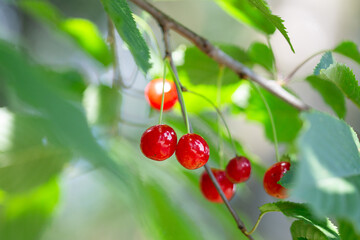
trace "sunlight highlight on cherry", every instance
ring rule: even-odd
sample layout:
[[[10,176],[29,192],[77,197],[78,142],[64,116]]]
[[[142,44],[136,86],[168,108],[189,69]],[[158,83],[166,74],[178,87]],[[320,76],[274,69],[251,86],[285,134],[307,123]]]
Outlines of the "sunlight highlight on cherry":
[[[145,97],[148,102],[150,106],[158,110],[162,109],[161,108],[162,95],[163,85],[163,79],[161,78],[157,78],[159,79],[154,79],[148,83],[145,89]],[[164,94],[164,108],[163,106],[164,111],[171,109],[174,106],[178,99],[175,82],[165,79]]]

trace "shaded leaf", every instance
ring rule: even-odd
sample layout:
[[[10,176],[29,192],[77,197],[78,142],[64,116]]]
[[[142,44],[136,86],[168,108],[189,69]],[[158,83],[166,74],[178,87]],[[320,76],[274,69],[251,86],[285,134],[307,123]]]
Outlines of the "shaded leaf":
[[[348,41],[344,41],[334,48],[334,52],[341,54],[355,61],[360,64],[360,52],[358,47],[354,42]]]
[[[329,238],[316,227],[313,225],[305,221],[301,220],[297,220],[292,223],[292,224],[290,228],[291,234],[293,239],[295,240],[299,239],[314,240],[327,240],[332,238]]]
[[[268,35],[273,34],[276,29],[260,11],[250,4],[248,0],[217,0],[216,3],[225,11],[230,15],[236,19]]]
[[[150,62],[150,55],[148,47],[145,42],[138,29],[135,22],[130,9],[126,0],[101,0],[105,10],[108,14],[112,20],[120,36],[124,40],[133,56],[135,61],[141,70],[146,73],[151,66]]]
[[[344,118],[346,114],[346,106],[344,94],[342,92],[334,83],[326,79],[322,78],[318,76],[310,76],[305,79],[307,80],[314,89],[318,91],[318,92],[322,97],[326,104],[327,104],[332,108],[339,118]]]
[[[269,203],[264,205],[259,208],[261,213],[276,212],[282,212],[285,216],[295,218],[303,221],[317,228],[326,236],[330,239],[336,239],[341,240],[334,225],[326,218],[320,218],[314,215],[308,205],[304,204],[289,202],[275,202],[273,203]],[[306,237],[304,236],[298,236],[301,237]]]
[[[309,203],[316,213],[332,217],[343,218],[352,222],[357,229],[360,229],[360,208],[354,208],[360,200],[360,160],[359,151],[360,145],[357,137],[354,131],[343,121],[320,112],[313,111],[308,113],[303,113],[302,116],[306,122],[304,130],[299,138],[297,145],[299,153],[299,162],[298,167],[294,173],[294,182],[292,190],[292,195],[297,198]]]
[[[321,70],[323,69],[327,69],[330,65],[334,63],[334,60],[331,52],[327,52],[325,53],[324,53],[320,60],[320,61],[316,66],[313,73],[315,75],[319,75]]]
[[[270,48],[266,45],[262,43],[256,42],[250,46],[248,50],[248,54],[253,62],[259,64],[271,73],[273,72],[274,60],[273,54]]]
[[[331,65],[328,69],[321,71],[321,77],[327,79],[332,82],[336,84],[337,86],[344,94],[346,96],[352,101],[359,107],[360,107],[360,87],[358,82],[355,77],[355,76],[350,68],[345,65],[336,63]]]
[[[339,232],[342,240],[360,240],[360,232],[355,230],[355,229],[352,223],[348,221],[341,219],[338,220],[339,228]]]

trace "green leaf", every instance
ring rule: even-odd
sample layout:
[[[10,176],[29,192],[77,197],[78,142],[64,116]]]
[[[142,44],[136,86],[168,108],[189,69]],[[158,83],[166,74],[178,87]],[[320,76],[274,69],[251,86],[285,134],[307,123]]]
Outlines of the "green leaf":
[[[119,34],[124,41],[127,45],[134,58],[135,61],[140,68],[146,73],[151,66],[150,62],[150,55],[148,47],[145,42],[138,29],[126,0],[100,0],[103,4],[105,10],[108,14],[112,20]]]
[[[46,122],[42,118],[27,115],[13,114],[5,109],[0,109],[0,124],[4,127],[0,129],[0,162],[2,163],[0,169],[0,188],[8,192],[22,192],[45,183],[58,174],[63,168],[65,163],[70,159],[71,155],[69,151],[58,143],[59,141],[55,136],[51,135]]]
[[[54,24],[56,25],[60,23],[63,19],[64,18],[58,9],[53,5],[47,1],[43,0],[22,0],[17,2],[18,6],[22,8],[23,10],[32,16],[38,18],[39,20]]]
[[[190,82],[194,85],[212,85],[216,86],[217,82],[217,77],[219,73],[220,68],[218,63],[212,59],[195,47],[189,47],[185,49],[184,57],[184,61],[183,65],[179,66],[178,69],[179,73],[188,78]],[[250,62],[249,58],[245,51],[235,46],[231,45],[225,45],[223,44],[218,47],[232,57],[237,60],[245,64]],[[222,82],[223,86],[236,83],[240,80],[237,74],[225,67]]]
[[[267,18],[269,22],[270,22],[277,28],[287,41],[290,46],[291,50],[295,53],[295,52],[291,43],[285,27],[283,23],[284,21],[279,16],[273,15],[266,1],[262,0],[248,0],[250,4],[258,9],[263,15],[263,16]]]
[[[88,20],[79,18],[70,18],[62,21],[59,27],[65,33],[69,36],[83,49],[97,60],[107,66],[112,62],[112,55],[108,48],[95,24]]]
[[[271,73],[273,72],[274,60],[273,54],[270,48],[266,45],[262,43],[256,42],[250,46],[248,50],[248,54],[253,62],[259,64]]]
[[[299,111],[275,96],[265,90],[260,89],[270,108],[273,116],[276,128],[277,134],[277,138],[279,142],[292,142],[296,137],[302,126],[302,122],[299,117]],[[245,111],[246,116],[249,120],[253,120],[262,123],[264,127],[266,136],[269,140],[274,141],[272,127],[269,115],[265,106],[261,98],[256,90],[253,87],[250,92],[250,97],[248,100],[248,104],[244,111]]]
[[[89,20],[77,18],[65,18],[54,5],[44,0],[23,0],[18,2],[18,5],[27,13],[33,17],[39,19],[41,22],[49,24],[50,27],[65,34],[71,38],[79,47],[107,67],[112,61],[112,54],[103,39],[96,25]]]
[[[264,205],[259,208],[262,214],[270,212],[282,212],[285,216],[295,218],[303,221],[307,223],[312,225],[318,229],[330,239],[336,239],[341,240],[334,225],[326,218],[320,218],[314,215],[308,205],[299,203],[288,202],[284,202],[280,201],[280,202],[269,203]]]
[[[346,106],[344,94],[342,92],[333,82],[318,76],[310,76],[306,78],[306,80],[314,89],[318,91],[318,92],[322,97],[326,104],[328,104],[333,110],[337,115],[340,118],[344,118],[346,114]]]
[[[316,66],[313,73],[315,75],[319,75],[321,70],[323,69],[327,69],[330,65],[334,63],[334,60],[331,52],[327,51],[329,52],[324,53],[320,61]]]
[[[53,180],[29,192],[13,195],[5,195],[1,201],[0,199],[0,238],[8,240],[18,240],[22,239],[31,240],[36,240],[41,239],[41,236],[50,219],[56,205],[59,199],[59,188],[56,181]]]
[[[343,55],[350,58],[351,59],[360,64],[360,53],[359,49],[355,43],[350,41],[345,41],[341,43],[336,47],[335,47],[333,51],[335,52]]]
[[[360,107],[360,87],[358,82],[355,77],[355,76],[350,68],[345,65],[336,63],[331,65],[328,69],[321,71],[321,72],[320,76],[336,84],[337,86],[344,94],[346,96],[352,101],[359,107]]]
[[[340,235],[342,240],[360,240],[360,232],[356,230],[351,222],[342,219],[338,219],[339,229]]]
[[[273,34],[276,29],[273,24],[269,22],[267,18],[253,6],[250,4],[248,0],[217,0],[216,3],[225,11],[230,15],[239,21],[244,23],[268,35]]]
[[[357,137],[354,131],[343,121],[320,112],[312,111],[301,115],[306,122],[305,127],[297,143],[297,148],[299,152],[299,162],[297,170],[294,173],[294,182],[292,192],[292,196],[310,204],[316,213],[332,217],[343,218],[354,223],[357,229],[360,229],[360,208],[354,207],[360,200],[360,158],[359,153],[360,145]]]
[[[293,239],[295,240],[299,239],[314,240],[327,240],[332,238],[329,238],[316,227],[313,225],[305,221],[301,220],[297,220],[292,223],[292,224],[290,228],[291,234]]]
[[[15,47],[0,40],[0,74],[5,81],[5,83],[24,108],[28,108],[28,111],[39,113],[47,124],[52,134],[56,135],[58,139],[61,139],[63,144],[74,152],[82,156],[91,161],[94,165],[105,167],[105,169],[114,174],[121,180],[126,183],[126,172],[121,170],[99,145],[94,138],[87,123],[84,111],[81,107],[80,103],[69,101],[52,83],[48,78],[48,71],[38,66],[22,54],[17,51]]]

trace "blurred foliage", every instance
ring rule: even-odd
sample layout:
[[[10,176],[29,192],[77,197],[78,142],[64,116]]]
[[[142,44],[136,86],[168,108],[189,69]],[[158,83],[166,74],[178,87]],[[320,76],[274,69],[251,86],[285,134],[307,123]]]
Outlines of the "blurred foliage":
[[[39,19],[41,22],[49,25],[51,29],[59,31],[65,34],[71,38],[77,43],[79,47],[101,63],[107,67],[112,61],[112,55],[108,47],[104,41],[97,27],[89,20],[77,18],[65,18],[54,5],[45,0],[22,0],[17,3],[22,9],[33,17]]]
[[[357,228],[360,229],[359,208],[352,207],[360,201],[360,157],[359,150],[360,146],[359,141],[354,131],[343,121],[320,112],[312,111],[313,112],[301,114],[305,121],[305,129],[302,133],[297,143],[297,147],[299,151],[299,162],[294,175],[294,182],[292,192],[292,196],[302,200],[308,202],[316,213],[333,217],[343,218],[352,221]]]
[[[59,199],[59,187],[54,178],[43,185],[32,190],[19,194],[9,195],[0,191],[0,238],[8,240],[36,240],[40,239],[42,233],[49,220],[51,219],[52,213]]]

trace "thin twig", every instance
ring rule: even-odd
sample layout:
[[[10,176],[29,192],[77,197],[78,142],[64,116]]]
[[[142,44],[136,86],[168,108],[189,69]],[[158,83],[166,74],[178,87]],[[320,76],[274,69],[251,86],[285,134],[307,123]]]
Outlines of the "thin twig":
[[[309,107],[295,96],[288,92],[284,89],[275,81],[267,79],[253,72],[253,71],[234,59],[212,44],[206,39],[202,37],[197,34],[176,21],[145,0],[129,0],[153,16],[158,22],[161,26],[167,29],[171,29],[178,33],[190,41],[208,56],[213,59],[220,64],[225,66],[233,70],[240,78],[245,79],[249,79],[257,83],[261,86],[267,90],[280,98],[291,105],[300,110],[307,110]]]
[[[310,60],[318,55],[326,52],[330,50],[322,50],[318,52],[317,52],[306,59],[297,66],[283,81],[283,84],[287,84],[299,69]]]
[[[206,171],[214,185],[221,197],[227,208],[235,220],[237,225],[237,226],[247,238],[253,240],[253,238],[250,234],[249,236],[246,228],[244,224],[237,214],[235,210],[233,208],[230,203],[227,199],[220,186],[212,172],[210,166],[209,168],[208,164],[205,164],[204,167]]]
[[[192,132],[191,124],[190,123],[185,106],[184,100],[182,96],[182,87],[177,73],[176,68],[172,60],[172,57],[170,47],[169,31],[165,25],[160,25],[163,31],[163,35],[165,48],[165,57],[169,60],[171,68],[175,78],[176,86],[178,94],[178,98],[181,108],[183,115],[182,115],[186,124],[187,124],[188,132]],[[247,231],[245,226],[243,222],[242,222],[237,214],[226,197],[210,168],[206,163],[204,167],[209,176],[222,199],[228,209],[235,220],[238,227],[247,238],[253,240],[252,236],[247,235]]]

